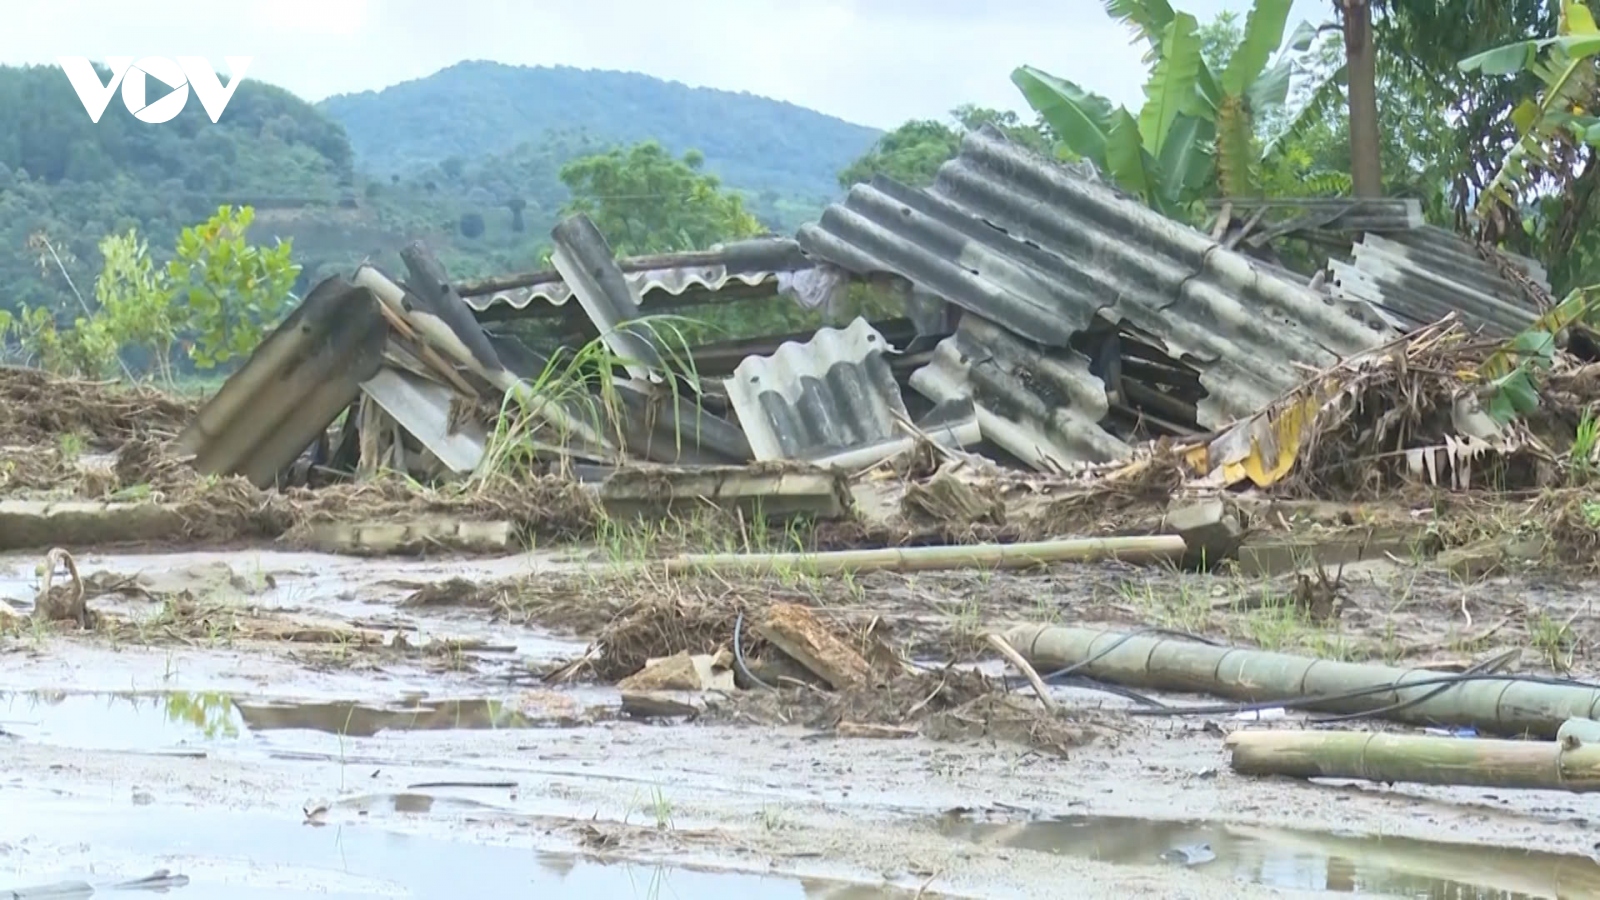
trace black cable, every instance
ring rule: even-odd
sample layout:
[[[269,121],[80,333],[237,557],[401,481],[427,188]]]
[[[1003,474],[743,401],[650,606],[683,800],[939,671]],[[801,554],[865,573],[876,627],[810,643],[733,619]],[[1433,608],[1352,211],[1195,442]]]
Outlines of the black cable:
[[[1163,709],[1131,709],[1126,711],[1128,715],[1170,716],[1215,715],[1276,709],[1295,709],[1362,697],[1396,690],[1435,685],[1453,685],[1475,681],[1496,680],[1600,690],[1600,685],[1569,679],[1560,679],[1537,676],[1522,676],[1498,674],[1481,674],[1453,673],[1408,682],[1382,685],[1335,694],[1316,696],[1305,696],[1246,704],[1218,704],[1188,707],[1169,706]]]
[[[1154,634],[1178,637],[1213,646],[1221,646],[1220,642],[1190,632],[1151,626],[1126,633],[1106,647],[1085,659],[1044,676],[1042,680],[1049,683],[1072,674],[1103,658],[1123,644],[1135,637]]]
[[[1418,705],[1451,689],[1455,684],[1446,684],[1438,687],[1423,696],[1395,703],[1377,709],[1310,720],[1310,724],[1325,724],[1363,719],[1400,711],[1413,706]],[[1470,666],[1460,674],[1469,675],[1495,673],[1521,651],[1513,650]]]
[[[749,682],[767,690],[777,690],[774,686],[767,683],[753,674],[746,665],[743,654],[741,637],[744,612],[742,608],[737,614],[733,629],[733,652],[736,671]]]
[[[1145,706],[1165,708],[1168,704],[1129,688],[1100,681],[1084,676],[1068,676],[1051,684],[1055,685],[1102,692],[1125,698]],[[1008,689],[1019,689],[1030,685],[1027,678],[1019,676],[1007,676],[1003,680]]]

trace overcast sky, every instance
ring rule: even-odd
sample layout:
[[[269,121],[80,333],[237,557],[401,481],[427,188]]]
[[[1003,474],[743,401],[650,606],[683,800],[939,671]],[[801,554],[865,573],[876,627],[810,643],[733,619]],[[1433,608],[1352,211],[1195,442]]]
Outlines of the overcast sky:
[[[962,102],[1016,110],[1022,102],[1007,77],[1016,65],[1026,63],[1080,83],[1121,103],[1138,104],[1144,69],[1128,31],[1106,17],[1098,0],[543,0],[115,0],[53,0],[7,3],[0,33],[0,63],[54,63],[59,56],[206,56],[226,79],[225,55],[255,57],[246,77],[279,84],[310,100],[417,79],[464,59],[635,71],[692,85],[754,93],[799,104],[855,122],[889,128],[911,117],[938,117]],[[1250,0],[1180,0],[1176,5],[1204,21],[1221,9],[1247,10]],[[1302,19],[1331,19],[1331,1],[1296,0],[1291,29]]]

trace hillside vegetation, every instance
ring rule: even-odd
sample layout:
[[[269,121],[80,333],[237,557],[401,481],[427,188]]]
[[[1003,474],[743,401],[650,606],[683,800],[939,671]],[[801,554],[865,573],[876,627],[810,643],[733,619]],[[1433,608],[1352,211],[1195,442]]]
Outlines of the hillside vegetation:
[[[430,76],[377,91],[331,97],[317,106],[344,126],[363,165],[384,176],[454,157],[466,160],[507,151],[527,141],[540,142],[550,131],[584,133],[604,143],[632,144],[653,138],[674,155],[696,149],[705,155],[706,169],[734,188],[818,199],[834,195],[837,173],[872,145],[881,133],[805,108],[748,94],[689,87],[640,74],[559,67],[523,67],[477,61],[460,63]]]
[[[115,100],[94,124],[57,66],[0,67],[0,280],[0,311],[27,306],[81,311],[67,278],[84,294],[101,266],[99,242],[135,228],[160,264],[182,228],[203,221],[225,204],[254,207],[250,238],[269,246],[278,237],[292,242],[301,271],[299,287],[368,258],[396,266],[398,248],[410,239],[426,239],[459,278],[535,267],[547,248],[549,230],[573,200],[562,167],[655,140],[672,159],[687,161],[744,201],[744,207],[765,230],[789,234],[840,193],[837,174],[872,145],[878,132],[788,104],[742,94],[695,89],[641,75],[467,63],[380,92],[334,97],[315,107],[272,85],[246,79],[216,125],[192,99],[182,116],[161,126],[138,122]],[[674,204],[683,198],[642,198],[638,202]],[[592,190],[597,182],[572,175]]]

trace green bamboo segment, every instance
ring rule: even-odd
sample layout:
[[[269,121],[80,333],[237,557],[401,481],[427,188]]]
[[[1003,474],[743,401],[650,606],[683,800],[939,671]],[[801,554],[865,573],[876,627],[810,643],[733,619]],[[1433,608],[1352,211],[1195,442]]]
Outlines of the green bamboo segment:
[[[1181,560],[1187,549],[1184,539],[1177,534],[1097,538],[1080,538],[1009,544],[988,544],[869,549],[813,553],[756,553],[690,554],[665,559],[666,570],[672,574],[695,571],[736,572],[754,574],[797,572],[824,575],[877,570],[916,571],[979,567],[994,568],[1024,568],[1059,562],[1080,562],[1113,559],[1139,563]]]
[[[1276,775],[1300,778],[1320,777],[1440,785],[1589,792],[1600,791],[1600,746],[1584,746],[1568,751],[1559,742],[1479,739],[1359,732],[1251,730],[1235,732],[1226,739],[1234,771],[1246,775]]]
[[[1094,659],[1080,670],[1080,674],[1128,687],[1160,691],[1208,694],[1243,702],[1269,702],[1332,696],[1371,688],[1376,692],[1361,697],[1318,702],[1305,708],[1328,713],[1358,713],[1417,699],[1413,705],[1384,714],[1386,718],[1415,723],[1467,726],[1492,734],[1554,738],[1563,723],[1570,718],[1600,718],[1600,690],[1572,685],[1548,684],[1489,677],[1448,686],[1409,684],[1450,674],[1431,670],[1333,661],[1251,649],[1207,645],[1179,638],[1082,628],[1030,624],[1013,627],[1005,639],[1042,673]],[[1440,693],[1425,700],[1420,699],[1436,689]]]

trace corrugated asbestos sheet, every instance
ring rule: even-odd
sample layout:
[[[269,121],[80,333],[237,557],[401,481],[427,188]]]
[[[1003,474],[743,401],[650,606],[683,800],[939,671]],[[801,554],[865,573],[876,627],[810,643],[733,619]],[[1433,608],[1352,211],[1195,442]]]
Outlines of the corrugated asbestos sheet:
[[[1375,346],[1392,335],[1391,327],[1373,312],[1272,275],[1194,229],[1172,221],[1073,169],[1028,153],[988,126],[965,137],[960,155],[941,168],[931,189],[915,190],[883,177],[852,189],[845,202],[828,207],[819,223],[804,226],[797,237],[805,252],[859,274],[891,271],[1012,333],[1049,348],[1063,348],[1098,319],[1140,332],[1159,342],[1167,354],[1197,367],[1206,395],[1197,405],[1199,424],[1213,428],[1253,412],[1302,381],[1300,366],[1324,367],[1349,354]]]
[[[452,427],[452,406],[457,395],[449,386],[398,368],[384,367],[362,384],[362,391],[449,469],[458,474],[471,473],[480,464],[486,451],[489,435],[480,423],[469,419],[458,427]]]
[[[1420,202],[1413,198],[1360,199],[1354,198],[1275,198],[1271,199],[1239,199],[1207,201],[1207,207],[1220,212],[1224,207],[1229,210],[1233,221],[1254,219],[1259,216],[1273,216],[1274,220],[1249,231],[1243,242],[1259,248],[1285,235],[1385,233],[1418,229],[1426,224]]]
[[[635,379],[650,380],[664,370],[664,362],[656,338],[638,321],[641,317],[638,295],[618,266],[606,239],[586,215],[579,214],[563,220],[552,231],[554,246],[552,260],[606,344]]]
[[[794,239],[762,238],[730,243],[710,251],[625,258],[617,261],[631,287],[644,303],[667,297],[682,297],[691,293],[717,294],[791,292],[804,291],[807,274],[816,268],[815,262],[804,255]],[[475,312],[484,313],[498,306],[521,311],[536,303],[557,307],[564,306],[574,293],[558,271],[551,270],[458,285],[464,300]]]
[[[938,404],[966,399],[973,402],[981,435],[1028,465],[1044,470],[1068,468],[1073,462],[1123,459],[1131,455],[1131,447],[1099,425],[1109,411],[1104,382],[1090,374],[1088,358],[1072,349],[1050,351],[1023,340],[982,318],[965,315],[953,336],[938,344],[931,362],[911,375],[913,389]]]
[[[787,342],[770,356],[748,356],[725,382],[728,396],[757,460],[806,459],[821,462],[849,451],[895,440],[904,435],[896,420],[910,418],[886,358],[887,345],[882,336],[859,316],[846,329],[822,328],[806,344]]]
[[[603,427],[608,439],[620,437],[624,449],[633,455],[656,462],[686,465],[738,464],[751,459],[750,449],[740,428],[694,402],[672,394],[665,386],[618,382],[614,385],[618,401],[625,410],[616,424],[620,436]],[[505,335],[488,335],[507,367],[520,378],[537,383],[550,359]],[[586,394],[560,398],[567,416],[602,424],[602,399],[592,390]]]
[[[756,460],[804,460],[819,464],[851,467],[869,465],[910,447],[918,438],[904,427],[912,422],[888,358],[893,349],[865,318],[858,317],[845,329],[822,328],[807,343],[785,342],[770,356],[748,356],[723,383]],[[980,436],[971,402],[954,402],[937,406],[917,427],[939,444],[960,446],[976,442]]]
[[[1453,311],[1459,313],[1465,326],[1492,337],[1506,338],[1532,325],[1539,312],[1528,297],[1493,264],[1481,258],[1471,242],[1443,229],[1428,226],[1414,230],[1381,235],[1368,233],[1353,247],[1354,263],[1329,261],[1329,285],[1332,293],[1342,299],[1367,303],[1385,314],[1399,328],[1408,329],[1440,320]],[[1548,276],[1540,264],[1521,256],[1507,258],[1545,291],[1549,291]]]
[[[318,284],[286,319],[264,339],[237,373],[205,404],[179,439],[180,452],[195,454],[194,466],[203,474],[240,474],[262,488],[272,485],[278,474],[291,464],[360,393],[362,383],[375,376],[381,365],[389,330],[373,292],[335,275]]]

